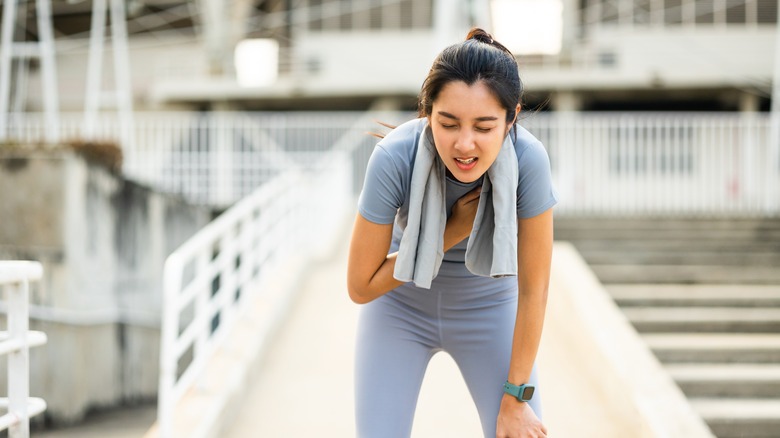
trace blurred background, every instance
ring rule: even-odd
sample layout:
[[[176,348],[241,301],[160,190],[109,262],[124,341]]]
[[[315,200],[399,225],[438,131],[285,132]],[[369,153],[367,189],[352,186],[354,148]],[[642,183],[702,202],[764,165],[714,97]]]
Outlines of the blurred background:
[[[375,138],[367,134],[415,117],[417,93],[436,53],[480,25],[515,53],[525,87],[523,125],[546,145],[560,202],[556,209],[556,241],[568,241],[595,282],[585,290],[610,300],[570,311],[598,314],[615,323],[577,326],[552,308],[546,332],[582,346],[594,341],[605,362],[578,370],[554,365],[572,361],[566,352],[545,345],[567,345],[560,338],[548,337],[540,358],[550,364],[551,397],[560,407],[573,406],[554,382],[599,381],[620,372],[625,396],[602,412],[604,430],[562,408],[548,412],[560,436],[655,436],[780,437],[780,32],[776,0],[4,0],[0,33],[0,260],[36,260],[44,273],[31,282],[25,320],[49,340],[31,350],[22,367],[0,365],[16,372],[0,388],[29,379],[30,393],[45,400],[47,409],[32,419],[33,436],[310,436],[294,418],[295,400],[284,400],[277,387],[295,381],[340,397],[323,401],[331,407],[312,420],[318,437],[351,435],[351,353],[356,308],[348,301],[343,281],[348,230]],[[441,432],[435,415],[414,436],[478,436],[478,425]],[[674,432],[656,425],[668,400],[681,417]],[[657,404],[636,402],[654,379],[661,382]],[[632,347],[597,344],[617,331],[628,333]],[[292,370],[327,378],[341,386],[289,377]],[[5,295],[0,306],[4,320],[21,311]],[[311,368],[297,369],[303,350],[318,353]],[[463,389],[463,416],[477,418]],[[239,406],[263,406],[264,420]],[[644,383],[627,369],[656,375]],[[635,405],[621,427],[615,416]],[[278,420],[280,429],[257,429]]]

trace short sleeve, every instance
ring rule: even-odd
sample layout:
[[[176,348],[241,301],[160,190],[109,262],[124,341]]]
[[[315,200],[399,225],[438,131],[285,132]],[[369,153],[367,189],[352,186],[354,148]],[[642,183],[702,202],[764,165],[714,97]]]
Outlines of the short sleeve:
[[[517,218],[529,218],[540,214],[557,204],[557,195],[553,186],[549,158],[547,152],[541,143],[537,141],[529,144],[522,152],[518,158],[518,167],[519,179],[517,191]]]
[[[388,224],[393,223],[398,210],[403,203],[402,177],[392,157],[381,145],[377,145],[368,161],[364,185],[358,200],[358,211],[365,219],[378,224]]]

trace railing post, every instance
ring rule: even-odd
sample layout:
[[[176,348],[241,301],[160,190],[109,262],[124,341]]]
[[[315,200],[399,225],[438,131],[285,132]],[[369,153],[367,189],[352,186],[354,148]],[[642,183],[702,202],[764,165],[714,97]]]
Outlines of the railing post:
[[[7,414],[0,416],[0,430],[8,430],[9,438],[29,438],[29,418],[44,411],[47,405],[43,399],[29,398],[29,347],[46,343],[45,334],[38,332],[28,333],[28,316],[29,310],[28,299],[29,281],[41,279],[42,273],[41,265],[36,262],[2,261],[0,265],[0,292],[4,293],[8,304],[7,321],[8,331],[0,342],[0,354],[7,355],[8,398],[2,397],[2,405],[7,408]]]
[[[17,339],[21,341],[22,347],[16,351],[9,353],[8,364],[9,413],[16,415],[19,421],[8,429],[10,438],[27,438],[29,434],[29,417],[28,413],[29,379],[28,373],[29,367],[29,348],[27,336],[28,328],[28,305],[27,301],[28,291],[28,282],[25,278],[22,282],[7,286],[9,307],[8,324],[10,339]]]
[[[218,113],[212,128],[214,131],[212,135],[215,140],[211,146],[213,149],[213,163],[215,163],[215,178],[213,187],[214,193],[209,199],[213,204],[221,206],[228,206],[232,201],[240,198],[234,190],[233,177],[234,160],[233,155],[235,145],[234,140],[231,136],[235,129],[235,118],[227,117],[222,113]]]
[[[178,361],[174,352],[178,333],[179,315],[177,296],[181,288],[182,268],[178,258],[168,258],[164,269],[163,304],[162,308],[163,314],[161,329],[161,347],[158,404],[159,438],[172,438],[173,422],[174,387],[176,379]]]

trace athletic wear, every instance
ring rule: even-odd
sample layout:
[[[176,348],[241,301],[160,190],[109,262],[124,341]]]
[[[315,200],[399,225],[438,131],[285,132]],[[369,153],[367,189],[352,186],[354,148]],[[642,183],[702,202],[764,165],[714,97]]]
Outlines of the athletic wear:
[[[485,437],[493,438],[504,384],[508,374],[517,307],[517,277],[493,278],[475,276],[466,269],[464,263],[467,238],[445,253],[441,267],[429,290],[407,283],[362,306],[356,346],[356,401],[357,433],[359,438],[409,437],[420,386],[429,360],[437,351],[445,351],[451,355],[460,368],[479,413]],[[423,133],[424,119],[417,119],[400,125],[378,143],[369,161],[364,188],[359,198],[358,211],[365,219],[378,224],[395,224],[390,252],[395,252],[406,224],[410,182],[419,136]],[[557,201],[551,181],[549,160],[543,145],[522,127],[517,126],[514,142],[518,162],[517,213],[519,218],[533,217],[551,208]],[[482,182],[465,184],[447,177],[446,186],[446,202],[448,217],[455,202]],[[530,383],[538,386],[530,405],[541,418],[539,389],[535,370]]]

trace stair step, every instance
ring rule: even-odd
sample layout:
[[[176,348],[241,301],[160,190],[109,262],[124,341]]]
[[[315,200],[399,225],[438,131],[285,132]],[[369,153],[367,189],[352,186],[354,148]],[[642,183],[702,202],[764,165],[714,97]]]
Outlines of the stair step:
[[[738,398],[775,397],[780,396],[780,364],[667,364],[665,368],[688,397],[723,397]]]
[[[661,239],[670,240],[693,241],[703,240],[708,238],[716,240],[729,241],[747,241],[776,240],[780,239],[780,230],[765,230],[743,229],[737,228],[720,230],[689,228],[668,229],[648,228],[617,228],[613,229],[607,228],[568,228],[556,224],[555,235],[565,239],[575,240],[584,239],[607,239],[628,238],[642,240]]]
[[[765,267],[780,266],[780,251],[763,250],[759,251],[729,251],[701,250],[694,248],[689,248],[677,251],[666,249],[634,249],[618,251],[614,248],[600,248],[598,249],[584,249],[580,251],[583,258],[590,264],[600,265],[619,264],[666,265],[699,265],[706,266],[710,265],[735,266],[761,266]]]
[[[608,284],[617,283],[656,283],[660,284],[681,283],[751,284],[780,284],[780,270],[775,266],[730,266],[678,265],[622,265],[618,264],[598,265],[594,264],[589,266],[602,283]]]
[[[610,251],[614,253],[642,251],[659,251],[736,252],[740,252],[748,254],[754,251],[773,254],[780,252],[780,239],[766,239],[751,241],[719,240],[720,239],[698,240],[664,239],[658,238],[645,240],[635,238],[631,236],[606,236],[602,238],[575,238],[567,236],[556,231],[555,238],[559,240],[572,242],[577,249],[584,253],[595,250]]]
[[[576,234],[587,237],[599,232],[609,236],[613,235],[639,232],[643,235],[664,235],[686,237],[716,236],[723,235],[732,237],[737,236],[747,237],[762,236],[776,236],[780,231],[780,219],[766,219],[750,220],[738,219],[710,220],[697,218],[676,220],[668,219],[613,218],[609,217],[599,218],[569,218],[561,217],[556,219],[555,224],[556,232]]]
[[[705,284],[688,285],[684,284],[667,284],[663,285],[649,284],[612,284],[607,286],[608,291],[619,306],[672,306],[711,307],[780,307],[780,285],[739,285]]]
[[[713,432],[719,438],[780,438],[780,398],[764,399],[729,399],[691,398],[690,402],[694,409],[701,415]]]
[[[624,308],[623,312],[633,324],[636,330],[642,333],[655,332],[737,332],[760,333],[780,333],[780,308],[740,308],[718,307],[638,307],[636,308]]]
[[[643,334],[642,337],[661,362],[670,363],[780,363],[780,334],[752,333],[656,333],[652,334]]]
[[[604,229],[619,230],[630,229],[651,230],[674,229],[706,230],[710,231],[741,229],[750,229],[760,231],[780,230],[780,218],[746,218],[742,219],[728,218],[619,218],[612,216],[605,217],[581,218],[568,218],[564,217],[556,218],[556,226],[565,229],[574,229],[593,230]]]

